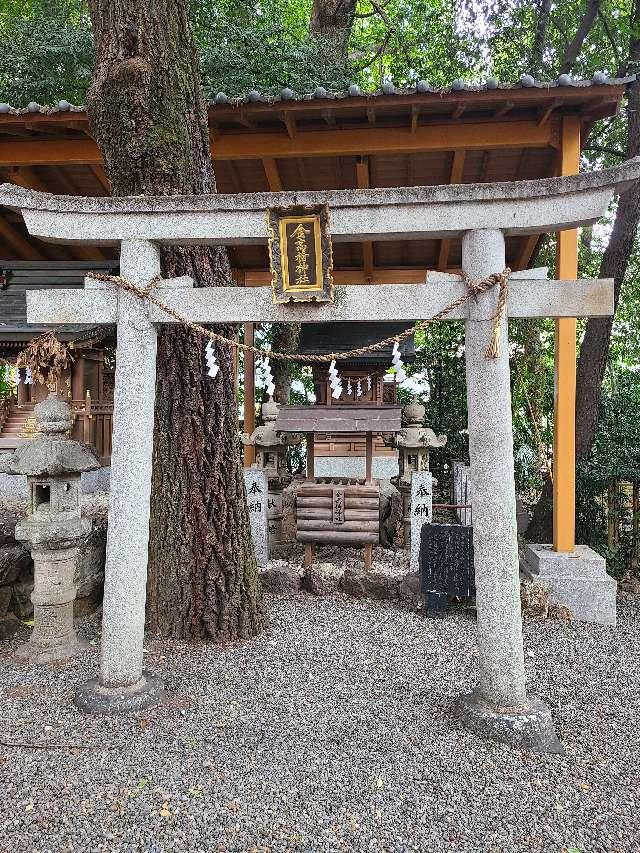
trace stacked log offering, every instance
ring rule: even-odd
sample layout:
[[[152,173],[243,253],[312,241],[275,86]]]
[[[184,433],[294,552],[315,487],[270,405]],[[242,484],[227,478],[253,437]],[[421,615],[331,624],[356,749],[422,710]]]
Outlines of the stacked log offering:
[[[379,487],[371,481],[346,479],[320,479],[316,482],[307,483],[298,490],[296,501],[296,539],[305,544],[305,565],[309,565],[313,559],[315,545],[364,546],[364,560],[366,569],[371,567],[373,545],[379,543],[379,514],[380,498]]]

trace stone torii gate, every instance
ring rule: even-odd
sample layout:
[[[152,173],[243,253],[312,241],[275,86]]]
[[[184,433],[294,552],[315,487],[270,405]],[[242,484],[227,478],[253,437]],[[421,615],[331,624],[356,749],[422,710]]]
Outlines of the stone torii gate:
[[[559,231],[593,223],[605,213],[613,193],[640,177],[640,162],[635,160],[604,172],[526,182],[370,190],[169,197],[83,198],[43,194],[6,184],[0,187],[0,204],[20,211],[31,234],[51,242],[120,246],[120,274],[142,287],[160,273],[160,244],[234,245],[267,242],[266,210],[270,207],[328,204],[333,241],[462,238],[462,266],[468,276],[478,280],[505,268],[504,236]],[[84,290],[39,291],[28,294],[28,322],[41,325],[72,323],[117,324],[118,355],[115,382],[111,491],[104,595],[100,677],[79,688],[75,703],[84,710],[105,713],[141,709],[158,701],[163,686],[142,667],[152,455],[157,324],[173,322],[162,310],[124,291],[87,277]],[[448,319],[464,320],[479,649],[479,687],[460,700],[459,709],[464,721],[476,731],[542,751],[560,750],[548,708],[526,694],[520,604],[507,322],[502,323],[499,357],[485,358],[498,296],[496,288],[454,310]],[[433,273],[423,285],[392,285],[383,296],[379,286],[338,287],[334,304],[273,305],[268,289],[194,288],[190,278],[163,280],[155,292],[158,298],[193,321],[205,323],[423,320],[430,317],[467,291],[465,283],[456,276]],[[513,274],[506,308],[509,317],[607,316],[613,312],[613,281],[547,281],[543,270]]]

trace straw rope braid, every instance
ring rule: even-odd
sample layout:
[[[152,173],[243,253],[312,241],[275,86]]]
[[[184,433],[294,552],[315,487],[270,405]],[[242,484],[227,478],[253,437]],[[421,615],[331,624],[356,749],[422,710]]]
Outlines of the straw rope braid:
[[[445,318],[449,313],[462,305],[472,297],[477,300],[478,296],[491,290],[495,285],[499,286],[498,304],[494,316],[491,337],[485,352],[486,358],[498,358],[501,326],[505,313],[508,294],[508,284],[511,271],[508,267],[501,272],[494,273],[479,281],[472,280],[463,271],[462,278],[467,287],[467,293],[452,302],[429,319],[419,321],[409,328],[398,334],[386,338],[372,344],[348,351],[334,352],[324,355],[301,355],[279,352],[241,343],[218,334],[200,324],[193,322],[163,302],[152,292],[162,279],[161,275],[154,277],[143,287],[123,277],[96,272],[86,273],[90,278],[111,284],[153,304],[166,314],[202,337],[274,360],[308,363],[312,362],[319,363],[351,359],[387,347],[395,342],[399,343],[429,325]]]

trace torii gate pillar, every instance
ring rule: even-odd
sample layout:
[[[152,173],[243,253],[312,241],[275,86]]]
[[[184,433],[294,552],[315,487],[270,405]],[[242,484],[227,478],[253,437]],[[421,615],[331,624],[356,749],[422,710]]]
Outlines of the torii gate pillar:
[[[487,358],[485,351],[491,336],[498,295],[495,288],[476,302],[470,302],[469,318],[465,323],[465,348],[470,466],[474,516],[473,533],[479,654],[479,685],[473,692],[459,700],[458,708],[466,724],[480,734],[492,736],[538,751],[563,752],[554,730],[550,712],[542,702],[526,694],[520,601],[519,561],[518,557],[508,334],[507,319],[502,322],[498,358]],[[505,240],[500,230],[475,230],[464,234],[462,245],[462,267],[472,279],[479,280],[505,267]]]

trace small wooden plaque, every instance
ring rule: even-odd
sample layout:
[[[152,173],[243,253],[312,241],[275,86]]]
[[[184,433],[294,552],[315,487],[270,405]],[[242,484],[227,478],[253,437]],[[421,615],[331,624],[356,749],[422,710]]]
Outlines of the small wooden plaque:
[[[272,208],[267,211],[267,227],[269,238],[269,252],[274,304],[315,301],[320,302],[333,301],[332,250],[330,237],[328,209],[325,205],[313,207]]]

